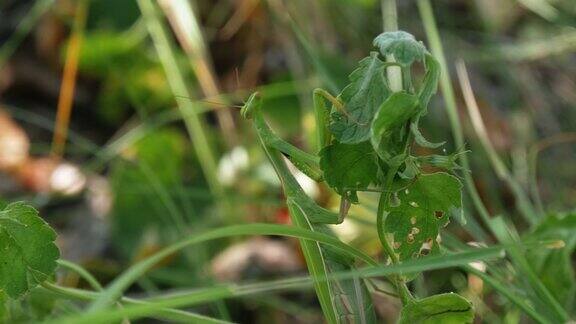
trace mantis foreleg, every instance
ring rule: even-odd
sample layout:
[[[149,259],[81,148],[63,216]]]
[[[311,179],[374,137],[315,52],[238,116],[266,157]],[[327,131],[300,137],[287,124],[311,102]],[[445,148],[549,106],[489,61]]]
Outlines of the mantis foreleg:
[[[341,111],[345,111],[343,104],[341,103],[339,99],[333,96],[324,89],[315,89],[313,94],[316,128],[318,151],[331,144],[332,137],[329,128],[329,115],[330,111],[326,105],[326,100],[330,102],[337,109]],[[345,196],[341,196],[341,199],[339,211],[339,217],[343,220],[346,216],[351,205],[350,200]]]

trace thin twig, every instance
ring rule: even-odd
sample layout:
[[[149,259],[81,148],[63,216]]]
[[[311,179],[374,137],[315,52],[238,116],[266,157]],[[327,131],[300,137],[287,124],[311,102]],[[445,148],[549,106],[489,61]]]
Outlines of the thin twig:
[[[202,90],[205,96],[210,97],[217,96],[221,91],[214,70],[212,62],[208,54],[207,45],[204,38],[192,4],[186,1],[171,1],[161,0],[159,3],[175,33],[179,42],[188,56],[192,67]],[[230,136],[236,132],[235,124],[230,110],[223,110],[216,110],[216,117],[224,135],[223,138],[229,146],[234,146],[237,136]]]
[[[68,133],[69,123],[72,110],[77,74],[80,49],[85,27],[88,7],[88,0],[81,0],[77,4],[73,28],[66,54],[66,60],[63,73],[63,77],[61,85],[57,111],[56,122],[52,145],[51,154],[57,158],[61,157],[64,152]]]
[[[210,143],[205,128],[206,123],[203,116],[196,112],[198,105],[190,100],[178,99],[177,101],[179,110],[191,139],[194,143],[194,147],[201,166],[209,186],[214,195],[228,206],[225,194],[224,189],[217,179],[216,159]],[[153,2],[142,0],[138,3],[161,62],[167,75],[172,92],[180,96],[186,96],[191,97],[183,75],[177,63],[174,51],[166,30],[160,19],[156,8]]]

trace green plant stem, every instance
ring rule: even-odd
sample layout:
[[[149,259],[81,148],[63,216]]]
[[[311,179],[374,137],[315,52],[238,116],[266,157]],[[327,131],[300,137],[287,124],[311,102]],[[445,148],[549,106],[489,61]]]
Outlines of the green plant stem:
[[[381,6],[383,22],[383,27],[384,31],[395,31],[398,29],[397,6],[395,0],[381,0]]]
[[[398,31],[398,26],[397,11],[396,0],[381,0],[381,6],[383,22],[383,28],[385,32],[394,31]],[[403,83],[402,82],[402,72],[400,67],[390,66],[386,69],[388,78],[390,85],[390,89],[395,92],[402,90]],[[394,59],[392,55],[387,55],[387,62],[394,62]]]
[[[224,189],[217,179],[216,159],[211,147],[206,131],[204,127],[207,123],[200,114],[196,112],[199,108],[197,104],[185,98],[177,97],[176,100],[187,130],[194,145],[195,150],[205,177],[211,190],[219,200],[219,202],[229,207],[225,194]],[[164,68],[171,89],[173,93],[179,96],[191,97],[183,75],[177,64],[176,56],[167,32],[159,17],[157,8],[155,8],[154,2],[145,0],[137,0],[160,60]],[[224,210],[230,210],[228,207]]]
[[[412,93],[413,87],[412,83],[411,72],[410,67],[401,67],[403,88],[406,91],[410,93]]]
[[[386,238],[384,225],[386,217],[386,209],[389,203],[391,194],[391,190],[387,190],[380,195],[377,214],[377,231],[379,239],[386,253],[390,258],[392,264],[399,264],[399,261],[392,247]],[[392,278],[403,305],[405,305],[414,300],[414,298],[411,294],[405,282],[399,274],[392,277]],[[398,166],[390,169],[386,176],[386,179],[384,183],[384,188],[389,188],[392,186],[394,178],[398,170]]]
[[[395,175],[398,171],[399,166],[394,166],[387,172],[383,187],[385,191],[380,196],[377,214],[377,227],[378,235],[385,252],[390,258],[392,264],[398,264],[399,261],[392,247],[386,238],[384,226],[386,217],[386,210],[390,200],[391,190],[387,190],[392,187]],[[384,32],[397,31],[398,27],[397,9],[396,0],[381,0],[381,6]],[[404,87],[406,91],[410,91],[410,79],[404,79],[405,85],[403,82],[403,74],[409,74],[409,69],[408,71],[396,66],[387,66],[387,75],[390,85],[391,90],[395,92],[401,91]],[[399,274],[391,278],[395,285],[403,305],[405,305],[414,300],[405,282]],[[393,56],[387,56],[387,63],[395,63]],[[407,142],[411,139],[408,136]],[[406,151],[408,145],[405,148]]]
[[[101,291],[103,288],[96,278],[88,271],[86,269],[79,265],[65,260],[59,259],[58,261],[57,259],[57,264],[65,268],[75,272],[88,282],[93,289],[97,291]]]

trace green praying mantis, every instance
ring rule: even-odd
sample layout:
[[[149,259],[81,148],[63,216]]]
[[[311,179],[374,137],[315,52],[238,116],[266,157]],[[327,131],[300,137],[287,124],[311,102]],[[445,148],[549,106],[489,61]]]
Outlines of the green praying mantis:
[[[433,150],[444,143],[431,143],[421,134],[418,124],[421,117],[425,115],[428,103],[436,91],[439,75],[439,64],[423,45],[407,32],[386,32],[375,38],[374,44],[380,50],[361,60],[357,69],[351,73],[349,85],[336,97],[321,89],[314,90],[313,96],[316,131],[317,154],[310,154],[283,140],[267,125],[262,112],[262,99],[258,93],[251,94],[240,112],[244,118],[252,121],[261,145],[281,181],[290,215],[294,225],[308,230],[331,233],[327,224],[341,224],[351,205],[359,202],[357,191],[375,191],[381,194],[377,216],[377,231],[389,261],[395,263],[439,253],[439,230],[448,224],[450,212],[461,207],[461,185],[459,179],[443,171],[425,175],[420,168],[423,163],[452,171],[460,169],[452,155],[413,156],[411,150],[413,143]],[[332,273],[354,269],[354,262],[335,251],[311,241],[301,240],[301,245],[324,315],[329,323],[376,323],[373,304],[365,281],[361,278],[342,280],[331,278]],[[439,315],[438,320],[450,320],[450,316],[465,308],[465,319],[471,311],[469,303],[458,295],[437,295],[432,299],[414,299],[406,284],[415,274],[390,276],[404,306],[402,317],[405,321]],[[340,212],[336,213],[319,206],[304,192],[287,166],[285,158],[315,181],[324,181],[341,196]],[[390,89],[385,69],[395,65],[401,69],[403,89],[395,92]],[[423,63],[425,74],[418,87],[411,81],[411,65],[418,61]],[[433,304],[430,315],[421,311],[419,305]],[[395,60],[387,62],[380,57],[391,57]]]
[[[330,211],[317,205],[304,191],[298,183],[284,160],[285,155],[301,170],[319,181],[318,164],[320,159],[303,151],[279,138],[270,128],[264,119],[261,109],[262,99],[258,93],[253,93],[242,109],[242,116],[253,121],[260,142],[267,156],[281,181],[290,215],[294,225],[313,231],[318,231],[324,233],[332,233],[325,224],[341,224],[348,208],[343,208],[339,214]],[[315,288],[318,293],[321,306],[327,316],[330,323],[375,323],[375,315],[368,291],[365,285],[360,279],[342,281],[334,280],[315,281]],[[337,252],[310,241],[302,240],[301,245],[311,276],[317,278],[329,278],[331,273],[351,269],[352,261]],[[318,129],[318,137],[323,138],[327,135],[322,127]],[[322,116],[323,111],[317,111],[317,116]],[[321,92],[315,92],[315,97],[321,95]],[[323,109],[317,105],[318,109]]]

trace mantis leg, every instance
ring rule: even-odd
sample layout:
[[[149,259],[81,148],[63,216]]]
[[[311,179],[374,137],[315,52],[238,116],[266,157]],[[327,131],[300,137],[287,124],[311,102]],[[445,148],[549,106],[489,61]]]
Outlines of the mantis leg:
[[[268,127],[264,127],[259,130],[266,140],[268,146],[275,148],[281,152],[301,171],[316,181],[322,181],[322,173],[319,167],[319,157],[315,155],[308,153],[285,141],[278,136]],[[316,132],[318,151],[330,144],[331,136],[328,127],[329,113],[329,109],[326,105],[326,99],[334,105],[343,109],[342,104],[339,100],[331,95],[326,91],[322,89],[316,89],[313,96],[316,127]],[[252,96],[246,103],[254,100]]]
[[[317,147],[318,151],[330,144],[331,140],[331,135],[329,129],[329,118],[330,108],[326,104],[326,100],[327,100],[334,104],[339,102],[338,99],[329,94],[326,90],[322,89],[315,89],[313,93],[314,110],[316,127],[316,139]]]
[[[326,101],[328,101],[339,110],[344,111],[343,105],[338,98],[333,96],[325,90],[321,89],[315,89],[313,96],[315,116],[318,148],[319,151],[330,144],[332,137],[329,128],[329,109],[326,105]],[[346,216],[351,205],[351,203],[347,196],[341,196],[339,212],[339,220],[342,221]]]
[[[243,116],[248,119],[252,119],[258,135],[268,157],[275,169],[282,183],[286,195],[289,200],[293,200],[297,205],[305,211],[310,222],[317,224],[337,224],[343,221],[341,216],[317,205],[302,189],[288,168],[281,154],[287,154],[282,150],[292,146],[281,140],[267,124],[261,112],[261,100],[257,94],[253,94],[248,100],[242,111]],[[286,144],[281,144],[280,140]],[[292,156],[295,160],[300,157],[295,158]]]
[[[319,156],[308,153],[285,141],[274,133],[264,121],[262,116],[260,116],[261,102],[259,95],[255,92],[247,101],[242,111],[245,118],[252,118],[248,115],[255,115],[255,124],[260,136],[266,141],[266,145],[279,151],[292,162],[294,166],[314,180],[319,182],[322,181],[322,173],[319,167]]]
[[[291,161],[294,166],[314,180],[319,182],[323,180],[321,171],[319,165],[319,157],[308,153],[285,141],[279,137],[267,127],[264,131],[267,142],[267,145],[279,151]]]

